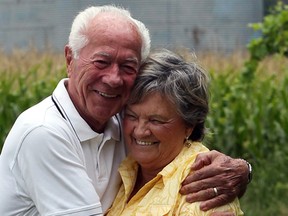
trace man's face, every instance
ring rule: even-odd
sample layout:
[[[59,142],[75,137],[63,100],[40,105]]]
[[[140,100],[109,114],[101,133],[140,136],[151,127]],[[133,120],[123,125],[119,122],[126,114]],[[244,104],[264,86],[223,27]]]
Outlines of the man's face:
[[[69,78],[68,85],[68,91],[71,98],[79,113],[94,130],[99,132],[103,130],[108,119],[120,111],[127,101],[139,68],[141,59],[141,40],[134,27],[126,20],[113,19],[113,17],[106,18],[102,15],[94,20],[90,25],[89,37],[89,43],[80,51],[78,59],[74,59],[67,65]]]

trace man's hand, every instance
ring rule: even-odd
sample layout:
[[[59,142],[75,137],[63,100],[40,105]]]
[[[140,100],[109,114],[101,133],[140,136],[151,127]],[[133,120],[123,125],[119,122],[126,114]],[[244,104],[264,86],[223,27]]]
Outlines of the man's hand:
[[[215,212],[210,215],[212,216],[235,216],[235,214],[231,212]]]
[[[214,150],[209,152],[199,154],[191,168],[191,172],[184,181],[181,188],[180,193],[187,196],[186,200],[189,202],[203,201],[200,206],[201,210],[206,211],[212,208],[224,205],[234,200],[237,196],[240,197],[245,193],[247,187],[248,181],[249,170],[245,161],[241,159],[234,159],[221,153]],[[216,193],[214,188],[216,188],[217,195]]]

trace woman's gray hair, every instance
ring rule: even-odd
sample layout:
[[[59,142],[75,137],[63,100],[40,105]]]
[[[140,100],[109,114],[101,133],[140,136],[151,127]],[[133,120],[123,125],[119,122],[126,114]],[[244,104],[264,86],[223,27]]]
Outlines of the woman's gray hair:
[[[175,106],[178,113],[189,127],[194,127],[193,131],[189,138],[191,141],[199,141],[204,138],[205,130],[204,124],[209,110],[209,93],[208,88],[209,78],[204,69],[203,69],[194,62],[185,61],[181,56],[166,49],[157,50],[149,55],[146,61],[140,69],[140,72],[136,79],[134,88],[133,89],[128,103],[132,104],[140,102],[143,98],[151,93],[157,92],[168,98]]]
[[[90,21],[94,19],[99,13],[106,12],[111,12],[120,16],[123,16],[129,19],[135,25],[142,40],[141,57],[141,62],[145,61],[150,51],[151,41],[149,31],[144,24],[140,21],[133,18],[132,17],[129,11],[123,8],[117,6],[111,5],[106,5],[102,6],[93,6],[89,7],[83,11],[80,12],[75,18],[72,24],[71,31],[70,30],[69,40],[68,44],[72,51],[73,57],[77,59],[79,56],[79,51],[88,44],[89,40],[88,36],[86,34]]]

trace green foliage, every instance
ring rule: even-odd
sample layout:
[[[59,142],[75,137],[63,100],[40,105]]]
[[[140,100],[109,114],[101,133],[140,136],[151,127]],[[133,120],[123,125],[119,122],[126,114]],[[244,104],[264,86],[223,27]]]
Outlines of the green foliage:
[[[251,54],[251,58],[257,60],[262,60],[265,56],[277,53],[284,55],[288,55],[288,39],[287,41],[288,35],[288,5],[284,5],[282,2],[278,2],[278,4],[272,9],[270,14],[264,17],[263,23],[256,23],[249,25],[256,31],[262,31],[262,37],[252,40],[248,47]]]
[[[288,183],[287,181],[288,171],[286,167],[288,163],[288,93],[288,68],[283,71],[278,71],[282,74],[280,79],[261,71],[262,78],[256,74],[255,79],[251,80],[250,85],[246,85],[241,77],[240,71],[227,72],[223,73],[212,73],[211,91],[212,95],[210,106],[211,110],[207,120],[207,126],[212,133],[207,141],[210,149],[217,149],[231,156],[244,158],[248,160],[252,163],[254,170],[254,175],[253,180],[244,198],[241,199],[242,207],[247,214],[245,215],[282,215],[279,209],[283,209],[288,198]]]
[[[276,59],[288,57],[288,6],[279,1],[268,16],[264,17],[263,23],[250,24],[255,31],[262,31],[262,37],[253,40],[248,45],[248,49],[250,53],[250,57],[245,63],[243,68],[240,73],[236,73],[212,74],[213,79],[211,92],[213,96],[211,106],[211,114],[208,118],[207,124],[215,134],[210,141],[211,147],[227,153],[236,157],[243,157],[252,162],[254,169],[254,178],[245,196],[241,201],[244,212],[248,215],[286,215],[288,209],[286,203],[288,199],[288,184],[287,180],[288,172],[287,168],[288,160],[288,73],[287,67],[279,71],[273,71],[270,76],[270,71],[263,72],[258,70],[259,65],[263,59],[276,54]]]
[[[288,55],[288,5],[283,4],[281,1],[278,1],[276,5],[271,10],[270,14],[264,17],[263,22],[259,23],[250,24],[250,26],[253,30],[261,32],[262,36],[258,38],[253,39],[248,45],[248,49],[250,53],[250,58],[245,64],[243,72],[243,79],[249,82],[254,76],[254,74],[260,61],[266,57],[273,54],[278,54],[286,56]]]
[[[15,120],[18,115],[23,111],[29,107],[35,104],[47,96],[51,94],[57,83],[60,78],[64,76],[65,72],[64,67],[60,68],[56,76],[52,75],[52,62],[48,60],[40,64],[42,65],[37,64],[28,69],[24,74],[22,71],[0,71],[1,75],[0,84],[0,146],[0,153],[5,139]],[[40,67],[45,69],[44,72],[40,70]]]
[[[213,143],[215,143],[215,147],[225,145],[225,151],[232,155],[245,155],[250,158],[262,158],[273,152],[274,147],[274,143],[282,143],[287,142],[286,134],[288,129],[288,93],[287,89],[288,83],[288,75],[286,70],[286,75],[283,79],[276,81],[275,75],[267,76],[263,79],[258,78],[251,81],[251,85],[247,87],[241,80],[240,72],[236,78],[234,74],[227,73],[223,74],[212,74],[213,79],[211,89],[212,94],[211,109],[211,114],[208,119],[209,127],[218,129],[215,132],[216,138]],[[267,142],[267,146],[262,144]]]

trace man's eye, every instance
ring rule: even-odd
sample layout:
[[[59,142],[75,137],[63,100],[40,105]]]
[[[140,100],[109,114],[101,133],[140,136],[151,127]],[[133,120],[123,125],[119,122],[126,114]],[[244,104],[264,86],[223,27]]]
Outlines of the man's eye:
[[[93,62],[96,67],[102,68],[106,67],[109,63],[106,61],[100,60],[95,61]]]
[[[122,67],[125,71],[127,73],[134,73],[132,74],[137,73],[137,71],[136,67],[129,65],[123,65]]]

